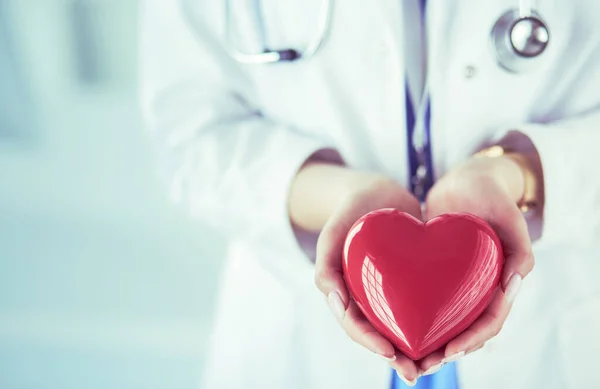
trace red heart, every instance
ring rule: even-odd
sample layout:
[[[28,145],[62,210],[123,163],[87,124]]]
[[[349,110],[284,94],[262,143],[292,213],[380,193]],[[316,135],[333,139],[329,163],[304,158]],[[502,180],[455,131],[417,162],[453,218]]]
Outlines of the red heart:
[[[501,243],[492,228],[484,221],[470,214],[445,214],[425,223],[408,214],[393,209],[385,209],[370,213],[358,220],[350,231],[345,243],[343,267],[345,279],[353,298],[370,323],[408,357],[414,360],[418,360],[439,349],[462,332],[477,319],[489,304],[499,283],[503,262],[503,253]]]

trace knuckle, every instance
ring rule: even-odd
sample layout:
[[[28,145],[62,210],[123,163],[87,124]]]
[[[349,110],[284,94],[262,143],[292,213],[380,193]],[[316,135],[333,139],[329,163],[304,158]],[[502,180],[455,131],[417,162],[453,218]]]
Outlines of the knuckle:
[[[368,339],[371,332],[361,332],[357,330],[355,333],[355,335],[352,339],[358,344],[368,349],[373,352],[375,352],[372,344]]]
[[[492,332],[492,337],[495,337],[499,335],[502,330],[503,326],[502,324],[496,326],[495,327]]]
[[[526,273],[528,273],[532,271],[534,269],[535,265],[535,258],[532,252],[530,251],[525,262],[525,269]]]
[[[317,270],[315,273],[314,282],[317,288],[324,293],[326,293],[327,277],[324,271],[322,270]]]
[[[483,343],[482,343],[474,348],[471,352],[472,353],[480,350],[485,346],[485,342]]]
[[[347,336],[354,342],[364,347],[369,348],[369,343],[367,339],[370,332],[366,331],[361,331],[358,326],[356,326],[354,321],[349,317],[347,315],[341,323],[341,325]]]
[[[522,256],[522,260],[521,261],[517,266],[517,267],[516,271],[523,277],[527,276],[530,272],[532,272],[535,266],[535,261],[534,256],[531,251],[528,251],[527,253]]]
[[[361,340],[361,338],[357,332],[352,327],[348,322],[344,322],[343,324],[342,322],[342,327],[349,338],[353,341],[357,343],[362,345]]]
[[[364,346],[364,345],[361,341],[360,337],[356,335],[353,331],[347,330],[346,329],[346,333],[352,341],[362,346]]]

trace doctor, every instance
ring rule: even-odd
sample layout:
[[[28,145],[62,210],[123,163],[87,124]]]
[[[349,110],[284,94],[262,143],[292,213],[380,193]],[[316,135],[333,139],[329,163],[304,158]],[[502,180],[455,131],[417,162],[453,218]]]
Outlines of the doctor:
[[[148,127],[155,138],[172,198],[199,220],[213,224],[230,238],[205,382],[207,388],[387,388],[406,385],[392,378],[392,367],[407,385],[456,385],[462,389],[547,388],[600,388],[600,376],[595,372],[600,348],[600,197],[600,174],[597,170],[600,141],[600,5],[597,1],[541,0],[534,6],[509,0],[483,2],[430,0],[426,7],[417,0],[329,1],[235,0],[145,0],[142,9],[141,48],[143,113]],[[392,206],[426,219],[451,211],[467,211],[487,219],[498,232],[507,254],[501,289],[483,317],[441,351],[415,364],[399,353],[365,321],[351,301],[339,272],[342,241],[351,224],[367,211]]]

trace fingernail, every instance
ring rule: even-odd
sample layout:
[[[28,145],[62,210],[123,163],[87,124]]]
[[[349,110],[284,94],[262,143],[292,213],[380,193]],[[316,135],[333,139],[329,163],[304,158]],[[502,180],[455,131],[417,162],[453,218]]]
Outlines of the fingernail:
[[[395,361],[396,359],[396,355],[393,355],[391,358],[381,354],[377,354],[386,361],[390,363]]]
[[[505,299],[507,303],[511,304],[515,299],[521,287],[523,279],[520,274],[515,274],[510,278],[505,291]]]
[[[338,321],[340,321],[344,318],[345,314],[345,309],[344,304],[339,293],[333,290],[328,296],[328,301],[330,308]]]
[[[411,381],[410,381],[403,376],[399,371],[396,371],[396,372],[398,376],[406,385],[410,387],[414,387],[416,385],[418,377]]]
[[[442,363],[445,364],[449,363],[454,362],[461,358],[465,355],[465,352],[463,351],[457,353],[442,360]]]
[[[441,363],[432,366],[424,372],[423,371],[422,376],[432,375],[433,374],[437,372],[442,368],[444,364],[442,363]]]

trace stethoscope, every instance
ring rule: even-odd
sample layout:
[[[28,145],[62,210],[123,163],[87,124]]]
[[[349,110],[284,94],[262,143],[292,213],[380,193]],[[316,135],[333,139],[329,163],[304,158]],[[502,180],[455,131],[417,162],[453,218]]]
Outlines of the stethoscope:
[[[491,30],[490,41],[493,54],[499,66],[508,71],[516,73],[531,70],[535,68],[550,42],[550,32],[546,23],[536,11],[535,0],[519,0],[519,7],[508,11],[499,18]],[[264,30],[260,32],[263,38],[263,51],[254,53],[243,52],[235,47],[231,34],[232,30],[232,0],[225,0],[225,23],[226,39],[231,56],[240,63],[249,64],[265,64],[296,61],[309,58],[315,55],[323,45],[331,26],[334,0],[323,0],[320,11],[316,32],[305,47],[296,49],[292,48],[277,50],[269,49],[264,38]],[[257,18],[261,18],[260,0],[254,0]],[[264,23],[258,21],[259,28],[264,29]]]

